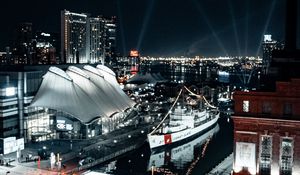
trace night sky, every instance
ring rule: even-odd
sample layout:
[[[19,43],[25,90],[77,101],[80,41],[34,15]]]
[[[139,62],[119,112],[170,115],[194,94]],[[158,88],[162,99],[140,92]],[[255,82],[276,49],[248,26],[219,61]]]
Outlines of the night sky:
[[[18,23],[23,22],[32,22],[34,30],[42,30],[48,32],[60,32],[60,11],[66,9],[75,12],[82,12],[89,13],[93,16],[101,15],[106,16],[117,16],[118,20],[118,49],[120,53],[127,54],[130,49],[138,49],[142,56],[193,56],[197,55],[206,56],[247,55],[255,55],[260,54],[259,44],[263,38],[263,34],[267,33],[272,34],[274,39],[284,41],[285,0],[38,0],[6,0],[1,2],[0,11],[1,20],[0,35],[0,51],[5,51],[4,47],[8,45],[12,39],[13,34],[13,30]]]

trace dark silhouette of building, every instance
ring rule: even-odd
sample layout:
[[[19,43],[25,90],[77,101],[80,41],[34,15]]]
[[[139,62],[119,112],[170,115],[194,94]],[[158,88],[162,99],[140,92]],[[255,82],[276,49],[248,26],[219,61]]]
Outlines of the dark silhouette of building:
[[[10,64],[31,64],[34,56],[34,45],[32,44],[33,32],[32,27],[32,23],[21,23],[16,27],[15,32],[15,36],[12,49],[12,56],[13,62]]]
[[[283,50],[274,50],[273,53],[271,65],[269,73],[269,76],[272,77],[272,80],[282,80],[286,81],[290,79],[292,77],[300,77],[300,73],[299,69],[300,63],[300,50],[298,50],[296,46],[297,32],[297,8],[298,4],[297,1],[299,0],[286,0],[286,23],[285,42],[285,46]]]
[[[272,39],[272,35],[264,35],[264,39],[262,44],[263,52],[263,56],[262,61],[264,74],[267,74],[269,69],[272,58],[272,54],[274,50],[283,50],[284,48],[284,44],[281,42],[275,41],[277,40]]]

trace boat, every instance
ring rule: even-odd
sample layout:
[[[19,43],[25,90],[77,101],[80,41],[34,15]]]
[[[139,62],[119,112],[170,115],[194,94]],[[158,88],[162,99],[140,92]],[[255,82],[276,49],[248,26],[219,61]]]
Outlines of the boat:
[[[153,149],[172,144],[194,136],[201,133],[210,128],[216,124],[219,118],[220,113],[217,108],[209,104],[207,100],[206,101],[206,108],[195,109],[195,107],[190,106],[185,103],[177,103],[180,95],[182,94],[182,89],[178,95],[174,103],[169,111],[158,126],[154,130],[148,134],[148,141],[151,149]],[[164,122],[169,115],[169,118],[167,124]],[[192,92],[185,87],[191,94]],[[201,98],[205,99],[202,95]]]
[[[177,146],[172,146],[166,149],[158,150],[157,149],[152,152],[150,158],[148,165],[148,170],[151,170],[152,167],[155,167],[157,169],[163,167],[171,162],[172,162],[174,166],[178,169],[182,169],[186,163],[191,162],[195,159],[195,157],[194,153],[198,150],[199,154],[203,153],[203,151],[199,149],[214,135],[219,131],[219,125],[217,124],[211,129],[201,135],[198,136],[192,140],[186,142],[181,145]]]

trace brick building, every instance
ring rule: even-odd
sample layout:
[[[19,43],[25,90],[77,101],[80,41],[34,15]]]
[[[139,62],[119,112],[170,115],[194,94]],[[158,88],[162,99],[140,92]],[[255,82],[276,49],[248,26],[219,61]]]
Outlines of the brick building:
[[[289,82],[276,82],[276,91],[272,92],[235,92],[234,96],[235,104],[235,113],[232,117],[234,122],[234,174],[238,175],[251,174],[263,175],[267,174],[276,175],[296,175],[300,174],[300,79],[293,79]]]

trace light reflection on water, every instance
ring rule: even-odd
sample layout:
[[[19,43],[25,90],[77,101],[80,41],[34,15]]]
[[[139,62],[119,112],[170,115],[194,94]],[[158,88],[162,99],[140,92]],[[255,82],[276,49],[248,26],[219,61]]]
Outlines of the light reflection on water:
[[[217,133],[219,130],[219,125],[217,124],[216,126],[201,135],[198,136],[194,139],[188,142],[178,146],[168,147],[170,148],[163,149],[156,151],[152,151],[148,165],[148,170],[150,171],[152,167],[153,166],[156,170],[157,171],[163,171],[164,167],[166,167],[169,165],[173,164],[174,167],[176,172],[181,171],[185,169],[189,166],[189,164],[199,157],[200,157],[204,156],[205,152],[206,145],[209,144],[210,139],[212,139],[213,135]]]

